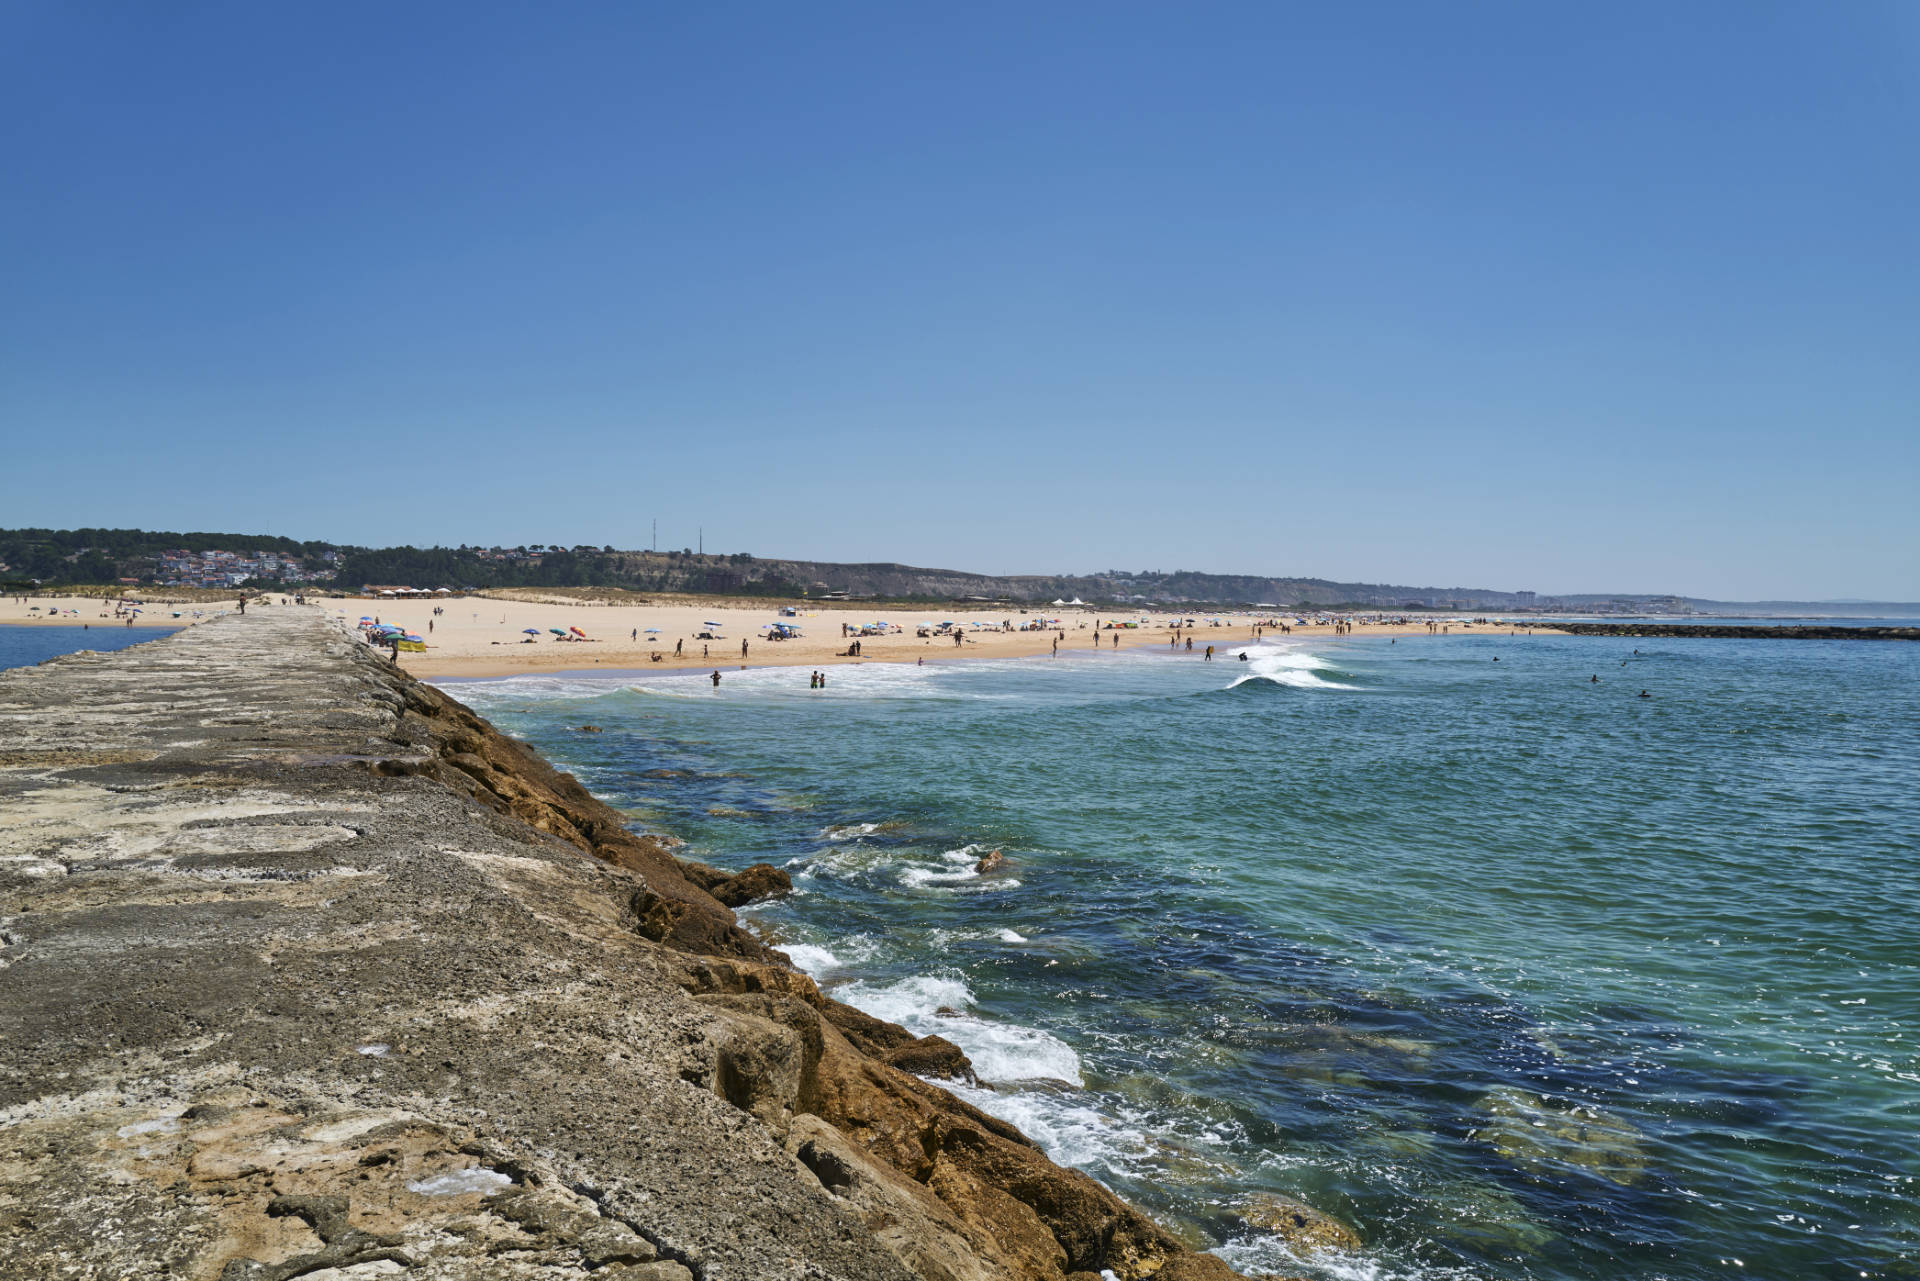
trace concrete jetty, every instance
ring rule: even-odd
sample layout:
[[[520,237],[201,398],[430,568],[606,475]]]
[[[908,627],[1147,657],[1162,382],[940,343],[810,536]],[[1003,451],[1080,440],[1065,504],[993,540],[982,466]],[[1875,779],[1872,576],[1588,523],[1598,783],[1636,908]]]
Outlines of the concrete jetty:
[[[505,1278],[527,1281],[1092,1281],[1104,1269],[1128,1280],[1217,1281],[1237,1275],[925,1077],[970,1077],[964,1054],[836,1003],[737,924],[721,899],[778,886],[685,862],[446,695],[412,680],[315,609],[258,608],[112,655],[81,653],[0,677],[0,1277],[248,1281]]]

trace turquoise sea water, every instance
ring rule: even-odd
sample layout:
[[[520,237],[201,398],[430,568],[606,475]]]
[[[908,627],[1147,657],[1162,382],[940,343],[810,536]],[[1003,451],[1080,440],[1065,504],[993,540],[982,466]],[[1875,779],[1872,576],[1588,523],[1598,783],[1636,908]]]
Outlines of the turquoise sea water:
[[[798,893],[745,915],[843,1000],[962,1045],[995,1088],[959,1091],[1243,1268],[1342,1278],[1920,1277],[1920,644],[1529,637],[1482,635],[1261,646],[1250,662],[1148,651],[1018,661],[833,668],[823,692],[793,668],[675,677],[532,677],[453,684],[452,691],[579,774],[597,793],[722,866],[773,860],[794,873]],[[1298,1259],[1239,1213],[1262,1190],[1307,1201],[1357,1227],[1365,1252]],[[971,870],[993,848],[1010,860],[996,876]]]
[[[85,627],[79,625],[69,626],[0,626],[0,670],[34,665],[59,655],[89,649],[104,652],[113,652],[166,635],[177,629],[167,628],[111,626]]]

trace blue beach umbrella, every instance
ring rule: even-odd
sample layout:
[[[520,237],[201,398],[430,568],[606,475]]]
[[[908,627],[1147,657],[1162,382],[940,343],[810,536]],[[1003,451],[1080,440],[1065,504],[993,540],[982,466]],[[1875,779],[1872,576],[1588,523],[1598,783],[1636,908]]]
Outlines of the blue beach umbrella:
[[[643,630],[647,634],[657,634],[662,630],[658,628],[648,628]]]
[[[540,633],[539,629],[535,628],[523,629],[524,634],[538,636]]]

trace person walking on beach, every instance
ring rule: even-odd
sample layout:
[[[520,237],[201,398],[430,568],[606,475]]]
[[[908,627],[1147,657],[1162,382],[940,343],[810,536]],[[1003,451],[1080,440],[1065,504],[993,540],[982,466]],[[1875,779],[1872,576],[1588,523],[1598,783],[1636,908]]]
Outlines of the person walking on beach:
[[[237,601],[238,611],[243,616],[246,608],[246,599],[243,594]]]
[[[1207,645],[1204,656],[1205,661],[1212,661],[1214,656],[1214,647],[1211,645]]]
[[[637,627],[630,632],[630,641],[637,641],[638,631]]]
[[[748,644],[747,640],[743,638],[741,645],[741,655],[744,659],[748,654]]]
[[[1059,641],[1056,637],[1052,642],[1052,656],[1057,657],[1059,645]]]
[[[676,639],[676,644],[674,653],[676,658],[681,657],[684,638]]]

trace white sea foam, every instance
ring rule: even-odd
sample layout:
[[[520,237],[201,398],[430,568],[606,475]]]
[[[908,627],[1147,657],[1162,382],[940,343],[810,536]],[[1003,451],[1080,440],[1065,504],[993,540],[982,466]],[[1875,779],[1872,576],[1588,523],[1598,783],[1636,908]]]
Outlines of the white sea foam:
[[[1041,1147],[1055,1163],[1066,1167],[1123,1174],[1141,1172],[1143,1162],[1156,1148],[1139,1119],[1103,1111],[1083,1093],[1041,1089],[1008,1091],[979,1089],[944,1080],[941,1085],[976,1107],[1012,1124]]]
[[[1083,1084],[1079,1057],[1069,1045],[1043,1030],[981,1018],[971,1012],[975,996],[962,979],[949,973],[911,977],[888,985],[857,982],[834,990],[832,996],[868,1013],[903,1026],[918,1036],[939,1035],[961,1046],[981,1078],[998,1082],[1053,1078],[1078,1086]],[[954,1013],[936,1014],[942,1008]]]
[[[1030,941],[1011,928],[1003,928],[998,931],[997,936],[1000,941],[1008,943],[1024,943]]]
[[[1351,690],[1359,687],[1325,679],[1317,673],[1334,669],[1334,664],[1318,656],[1293,647],[1258,642],[1228,650],[1230,660],[1238,663],[1240,654],[1245,653],[1247,671],[1232,681],[1227,688],[1235,688],[1254,680],[1262,680],[1294,688]]]
[[[844,963],[837,955],[825,947],[807,944],[780,944],[779,950],[784,951],[796,967],[817,980],[829,971],[843,967]]]
[[[884,824],[877,822],[858,823],[829,825],[816,834],[816,839],[832,843],[851,841],[873,834],[881,830]]]
[[[1301,1252],[1291,1248],[1286,1239],[1276,1234],[1257,1233],[1235,1239],[1211,1251],[1237,1271],[1251,1275],[1274,1273],[1293,1275],[1304,1273],[1334,1281],[1483,1281],[1484,1274],[1466,1268],[1426,1266],[1383,1261],[1361,1255],[1338,1252]]]

